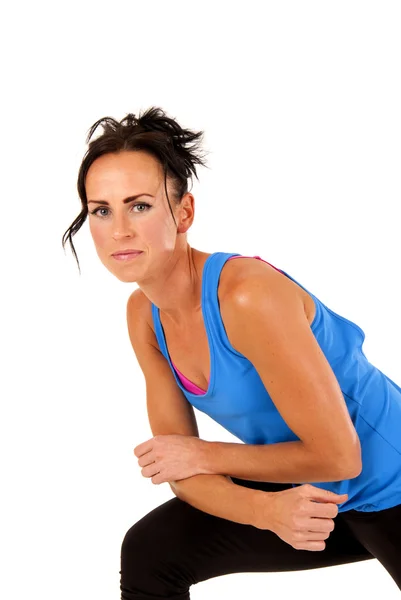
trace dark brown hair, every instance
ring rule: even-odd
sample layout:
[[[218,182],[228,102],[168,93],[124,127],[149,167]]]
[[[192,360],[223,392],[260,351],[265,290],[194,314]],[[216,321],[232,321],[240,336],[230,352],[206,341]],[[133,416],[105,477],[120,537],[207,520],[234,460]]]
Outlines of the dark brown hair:
[[[119,122],[110,117],[105,117],[97,121],[91,126],[86,141],[89,146],[80,166],[77,182],[78,193],[81,200],[82,208],[80,213],[63,235],[62,244],[65,251],[65,245],[68,239],[80,271],[78,258],[71,238],[79,231],[85,221],[88,214],[87,198],[85,187],[85,178],[91,164],[99,157],[108,153],[118,153],[124,151],[146,151],[155,157],[163,168],[165,190],[171,213],[176,224],[168,195],[166,181],[168,177],[172,180],[174,199],[178,205],[184,194],[188,192],[188,179],[192,179],[192,173],[198,179],[195,164],[207,166],[204,161],[205,155],[200,154],[200,144],[203,139],[203,131],[195,132],[181,127],[175,119],[168,117],[162,109],[157,107],[151,107],[137,117],[130,112]],[[103,125],[104,131],[97,139],[89,141],[99,125]],[[188,148],[185,146],[192,143]]]

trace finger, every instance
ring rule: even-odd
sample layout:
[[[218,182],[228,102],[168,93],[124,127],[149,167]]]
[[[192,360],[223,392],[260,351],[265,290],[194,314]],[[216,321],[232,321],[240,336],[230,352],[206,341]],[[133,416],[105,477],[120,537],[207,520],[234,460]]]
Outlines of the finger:
[[[307,542],[314,541],[321,541],[325,540],[329,538],[331,532],[308,532],[306,536],[306,540]]]
[[[302,542],[295,545],[293,546],[297,549],[312,551],[321,551],[325,549],[326,545],[324,541],[313,541],[309,542]]]
[[[307,543],[310,541],[321,541],[327,539],[330,535],[331,532],[319,531],[321,532],[311,531],[298,531],[295,536],[296,542],[299,543]]]
[[[318,501],[319,502],[323,502],[342,503],[346,501],[348,497],[348,494],[338,494],[329,490],[315,487],[309,484],[305,484],[302,491],[309,499]]]
[[[141,456],[138,460],[138,464],[140,467],[144,467],[155,462],[154,459],[153,455],[151,452],[147,452],[147,453]]]
[[[311,502],[308,507],[308,512],[310,517],[323,518],[335,518],[338,514],[338,505],[331,503],[319,503]]]
[[[145,477],[151,477],[157,475],[160,471],[158,467],[157,467],[155,463],[152,463],[151,465],[144,467],[141,471],[142,475]]]
[[[140,457],[143,454],[151,450],[153,446],[152,441],[153,440],[147,440],[146,442],[142,443],[134,448],[134,453],[136,457]]]
[[[311,517],[308,521],[307,526],[307,531],[316,532],[330,532],[334,530],[335,524],[332,519],[320,518],[315,518]]]

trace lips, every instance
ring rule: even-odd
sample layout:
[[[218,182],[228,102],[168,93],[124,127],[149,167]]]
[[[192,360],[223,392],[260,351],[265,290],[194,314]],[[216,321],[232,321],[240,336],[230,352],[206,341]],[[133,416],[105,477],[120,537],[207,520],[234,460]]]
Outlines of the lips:
[[[133,254],[139,254],[143,251],[132,250],[128,249],[126,250],[118,251],[112,254],[112,256],[126,255]]]

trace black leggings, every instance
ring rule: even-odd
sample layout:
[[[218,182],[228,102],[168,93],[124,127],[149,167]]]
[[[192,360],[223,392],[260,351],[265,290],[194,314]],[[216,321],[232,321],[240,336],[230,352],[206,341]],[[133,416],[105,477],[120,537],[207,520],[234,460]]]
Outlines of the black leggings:
[[[365,513],[351,510],[338,513],[334,520],[335,527],[325,541],[326,547],[321,551],[297,550],[269,530],[264,530],[211,515],[195,508],[175,496],[143,517],[128,530],[122,542],[121,555],[120,587],[122,600],[189,600],[189,587],[199,582],[230,573],[296,571],[349,563],[377,558],[401,589],[401,505],[377,512]],[[241,480],[231,477],[234,484],[272,492],[288,489],[292,485]]]

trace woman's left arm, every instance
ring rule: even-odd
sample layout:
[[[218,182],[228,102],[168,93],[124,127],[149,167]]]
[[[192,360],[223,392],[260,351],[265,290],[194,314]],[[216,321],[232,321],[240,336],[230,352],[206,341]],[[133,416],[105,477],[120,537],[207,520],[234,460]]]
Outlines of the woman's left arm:
[[[275,405],[290,429],[296,434],[300,441],[261,445],[218,442],[205,442],[203,446],[203,472],[228,475],[243,479],[286,483],[336,481],[356,477],[362,470],[360,441],[351,419],[336,377],[311,330],[301,297],[284,277],[264,274],[246,278],[231,288],[224,298],[224,323],[230,343],[253,364]]]

